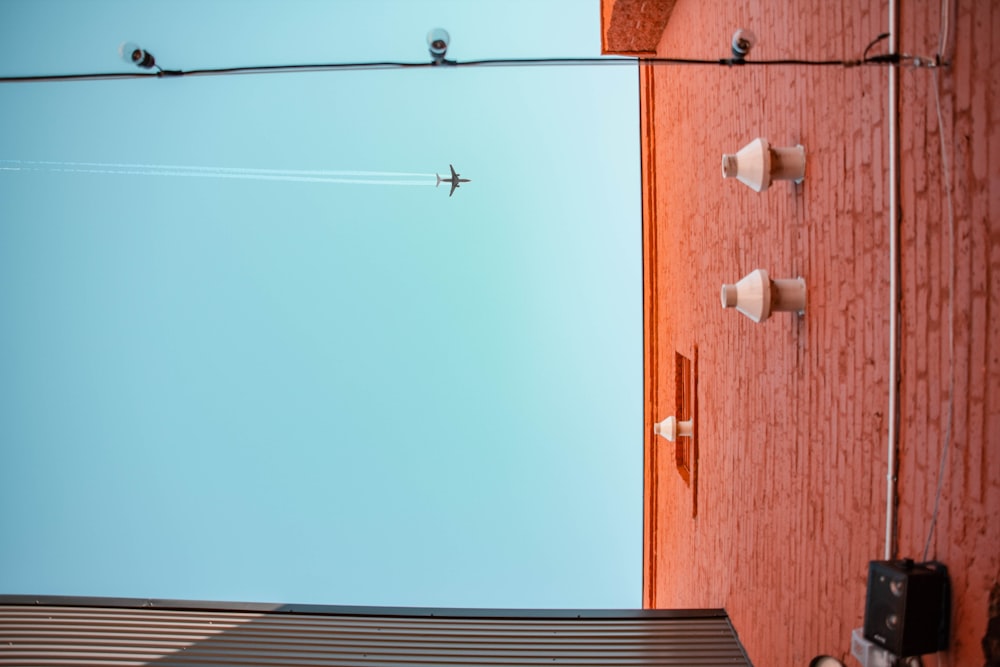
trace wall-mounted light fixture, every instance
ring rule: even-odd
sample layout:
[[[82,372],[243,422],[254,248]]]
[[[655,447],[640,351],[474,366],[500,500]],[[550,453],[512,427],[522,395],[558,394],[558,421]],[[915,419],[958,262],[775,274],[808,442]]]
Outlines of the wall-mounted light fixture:
[[[769,318],[772,312],[783,311],[804,314],[806,306],[806,284],[804,278],[784,279],[771,279],[764,269],[756,269],[734,284],[723,284],[721,292],[722,308],[734,308],[755,322],[762,322]]]
[[[773,180],[790,180],[800,184],[805,178],[805,148],[800,145],[792,147],[772,147],[764,138],[757,138],[748,144],[735,154],[723,154],[722,159],[722,170],[723,178],[735,178],[757,192],[762,192],[768,189]]]
[[[674,416],[668,416],[665,420],[654,425],[654,433],[661,436],[671,442],[676,442],[678,437],[693,437],[693,420],[680,421]]]

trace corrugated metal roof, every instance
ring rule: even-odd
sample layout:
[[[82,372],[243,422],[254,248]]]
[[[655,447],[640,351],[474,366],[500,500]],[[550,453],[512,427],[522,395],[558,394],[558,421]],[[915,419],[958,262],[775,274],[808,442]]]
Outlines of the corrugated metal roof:
[[[725,614],[692,613],[669,615],[644,613],[602,618],[570,612],[504,612],[505,616],[471,616],[468,611],[438,610],[442,615],[416,615],[398,610],[358,614],[318,613],[289,613],[287,608],[268,611],[131,607],[83,606],[10,604],[0,599],[0,665],[222,665],[360,665],[384,667],[407,665],[750,665]]]

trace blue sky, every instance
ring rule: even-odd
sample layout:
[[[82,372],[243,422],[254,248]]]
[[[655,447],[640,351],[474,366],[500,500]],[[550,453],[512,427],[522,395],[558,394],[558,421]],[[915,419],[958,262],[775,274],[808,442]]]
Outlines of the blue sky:
[[[638,607],[641,603],[642,447],[641,224],[636,70],[629,68],[447,69],[0,85],[0,204],[0,592],[407,606],[520,607]],[[119,42],[133,39],[170,69],[289,63],[428,59],[423,35],[436,25],[450,30],[452,59],[600,55],[599,3],[574,0],[470,2],[75,2],[9,1],[0,4],[0,74],[9,75],[128,70],[116,55]],[[406,177],[427,185],[403,186],[94,172],[66,163],[159,165],[238,169],[446,173],[449,162],[471,180],[450,198],[431,176]]]

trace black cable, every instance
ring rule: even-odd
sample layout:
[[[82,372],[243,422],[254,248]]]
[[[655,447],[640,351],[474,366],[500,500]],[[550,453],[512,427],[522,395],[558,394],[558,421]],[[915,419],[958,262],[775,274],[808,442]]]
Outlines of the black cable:
[[[864,50],[862,57],[863,60],[867,59],[869,51],[878,43],[890,37],[890,33],[882,33],[869,43]]]
[[[338,71],[353,71],[399,69],[414,69],[434,67],[513,67],[536,66],[615,66],[660,65],[698,65],[731,67],[764,66],[813,66],[848,67],[899,64],[900,54],[885,54],[856,60],[822,60],[788,59],[760,60],[667,58],[547,58],[525,59],[491,59],[461,62],[444,60],[440,63],[430,62],[409,63],[405,62],[377,62],[321,64],[247,66],[185,70],[167,70],[157,67],[157,72],[128,72],[0,77],[0,83],[46,82],[67,81],[166,78],[189,76],[226,76],[230,75]]]
[[[0,77],[0,83],[45,82],[96,80],[134,79],[143,78],[156,78],[159,74],[148,72],[123,72],[121,73],[104,73],[82,74],[52,75],[42,75],[7,77]]]
[[[185,70],[168,70],[157,67],[155,72],[143,71],[112,73],[19,76],[11,77],[0,77],[0,83],[59,81],[161,78],[191,76],[222,76],[240,74],[254,74],[331,71],[344,70],[375,70],[432,67],[435,63],[373,62],[363,63],[313,64],[295,65],[247,66]]]
[[[555,66],[588,65],[619,66],[624,64],[673,65],[752,66],[799,65],[822,66],[838,66],[849,67],[865,63],[861,61],[784,59],[771,60],[706,59],[651,57],[653,58],[634,58],[556,58],[534,59],[495,59],[452,63],[459,66]]]
[[[432,62],[409,63],[401,62],[365,62],[359,63],[285,65],[265,66],[245,66],[225,68],[164,71],[166,76],[218,76],[242,74],[291,73],[302,72],[347,71],[429,68],[437,65]]]

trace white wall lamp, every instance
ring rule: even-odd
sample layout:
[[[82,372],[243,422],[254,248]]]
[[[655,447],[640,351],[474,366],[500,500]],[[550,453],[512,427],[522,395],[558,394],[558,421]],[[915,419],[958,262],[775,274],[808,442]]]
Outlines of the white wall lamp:
[[[693,437],[693,420],[680,421],[674,416],[668,416],[666,419],[654,425],[654,433],[662,437],[671,442],[676,442],[678,437]]]
[[[723,154],[722,159],[722,172],[724,178],[735,178],[757,192],[762,192],[768,189],[773,180],[789,180],[800,184],[805,178],[805,148],[801,146],[774,148],[764,138],[756,138],[735,154]]]
[[[793,312],[803,315],[806,307],[806,284],[804,278],[784,279],[771,279],[764,269],[756,269],[734,284],[723,284],[721,292],[722,308],[735,308],[753,321],[758,323],[767,320],[773,312]]]

